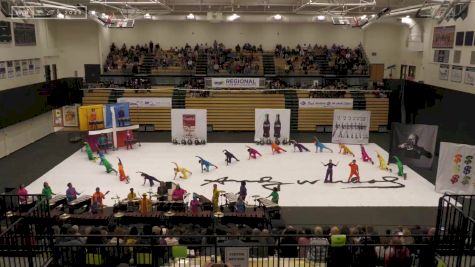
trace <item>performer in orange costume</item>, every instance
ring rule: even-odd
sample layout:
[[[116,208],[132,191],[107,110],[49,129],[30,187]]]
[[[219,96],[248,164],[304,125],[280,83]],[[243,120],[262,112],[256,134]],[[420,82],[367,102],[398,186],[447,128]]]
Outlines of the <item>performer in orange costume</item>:
[[[357,164],[356,165],[356,160],[354,160],[349,164],[350,168],[350,174],[348,180],[348,182],[352,182],[352,180],[355,182],[360,182],[359,172],[359,168]],[[356,177],[356,179],[352,179],[354,177]]]
[[[147,194],[145,192],[142,196],[144,197],[140,200],[140,204],[139,211],[140,211],[142,215],[146,215],[151,212],[152,204],[151,200],[147,198]]]
[[[275,151],[276,153],[280,154],[283,150],[283,152],[288,152],[273,142],[271,145],[272,153],[273,155]]]
[[[129,183],[129,176],[126,176],[125,172],[124,171],[123,165],[119,157],[118,159],[119,161],[118,166],[118,170],[120,181],[126,181],[126,183]]]

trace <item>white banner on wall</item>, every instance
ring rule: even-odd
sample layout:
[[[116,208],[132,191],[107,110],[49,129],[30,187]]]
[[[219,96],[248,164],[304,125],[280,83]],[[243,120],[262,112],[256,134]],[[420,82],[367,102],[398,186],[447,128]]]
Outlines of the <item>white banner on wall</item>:
[[[462,82],[462,77],[463,67],[461,66],[452,66],[451,77],[451,81],[456,82]]]
[[[367,144],[369,140],[369,135],[370,121],[371,111],[355,110],[335,110],[334,113],[332,133],[332,143],[355,144]]]
[[[465,75],[464,82],[465,84],[474,85],[475,85],[475,67],[466,67],[465,71]]]
[[[439,79],[442,80],[448,80],[449,74],[449,65],[444,64],[440,64],[439,73]]]
[[[299,108],[328,108],[326,109],[345,108],[352,109],[353,107],[353,99],[343,98],[300,98],[299,101]]]
[[[248,78],[242,77],[244,78],[211,78],[211,88],[259,88],[264,86],[264,82],[261,82],[262,78]]]
[[[117,103],[129,103],[130,108],[141,107],[160,107],[171,108],[172,106],[172,99],[170,98],[156,97],[122,97],[117,99]]]
[[[281,143],[283,139],[290,140],[290,109],[255,109],[255,140],[262,140],[260,139],[275,141],[277,138]]]
[[[64,106],[62,107],[63,125],[66,127],[75,127],[79,126],[78,109],[79,105],[72,105],[70,106]]]
[[[207,110],[203,109],[172,109],[171,112],[172,140],[176,139],[179,143],[183,139],[190,139],[194,140],[196,139],[203,140],[207,141]]]
[[[440,145],[439,160],[436,181],[436,191],[440,193],[463,194],[475,194],[475,179],[472,170],[475,165],[474,159],[475,155],[475,146],[470,146],[470,145],[441,142]]]

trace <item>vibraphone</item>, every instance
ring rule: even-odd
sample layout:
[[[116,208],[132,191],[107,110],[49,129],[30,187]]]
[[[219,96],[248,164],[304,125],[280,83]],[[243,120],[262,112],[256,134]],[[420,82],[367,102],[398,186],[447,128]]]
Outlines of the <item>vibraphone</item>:
[[[208,226],[212,223],[211,219],[213,215],[211,211],[204,211],[193,213],[190,211],[183,211],[179,212],[174,212],[174,216],[165,217],[165,220],[168,220],[168,224],[176,224],[180,223],[189,224],[196,224],[204,226]]]
[[[267,221],[265,214],[263,211],[258,210],[256,211],[247,211],[243,213],[231,212],[226,212],[224,213],[224,217],[221,218],[221,223],[224,224],[230,223],[239,224],[246,224],[252,227],[262,226],[266,225]]]
[[[197,195],[201,205],[202,210],[205,211],[211,211],[213,210],[212,203],[208,198],[202,195]]]
[[[280,219],[280,209],[279,205],[275,203],[268,199],[264,198],[258,198],[257,201],[259,202],[259,206],[263,208],[264,212],[267,212],[267,215],[269,219]]]
[[[111,218],[111,212],[101,212],[94,214],[87,212],[80,214],[71,214],[69,219],[67,219],[68,222],[74,225],[108,225]]]
[[[65,205],[67,203],[66,196],[67,195],[58,195],[60,194],[56,195],[52,198],[49,201],[49,205],[50,209],[53,209],[61,205]]]
[[[160,201],[152,200],[152,206],[158,211],[166,211],[170,210],[179,211],[185,211],[186,207],[184,201]]]
[[[130,212],[124,213],[124,215],[121,219],[121,224],[126,224],[124,225],[133,224],[137,224],[141,223],[155,225],[158,223],[163,223],[162,212],[158,211],[153,211],[147,214],[143,214],[139,212]]]
[[[68,203],[67,204],[69,209],[69,213],[72,214],[76,213],[75,212],[75,210],[82,208],[84,206],[86,206],[85,211],[88,211],[90,207],[91,203],[91,196],[89,195],[81,195],[81,196],[74,200]]]

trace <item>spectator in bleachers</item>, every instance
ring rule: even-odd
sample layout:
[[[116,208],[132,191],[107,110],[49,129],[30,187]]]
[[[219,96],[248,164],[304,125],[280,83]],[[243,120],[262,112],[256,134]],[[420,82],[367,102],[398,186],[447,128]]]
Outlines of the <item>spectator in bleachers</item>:
[[[390,247],[387,248],[385,252],[384,261],[385,267],[406,267],[411,266],[412,261],[411,261],[409,249],[403,245],[402,239],[397,237],[393,237],[389,243]]]
[[[327,254],[329,243],[328,239],[323,237],[323,231],[321,227],[317,226],[316,228],[315,226],[314,233],[315,237],[311,238],[310,241],[310,249],[308,250],[307,259],[311,261],[321,263],[325,263],[328,255]]]

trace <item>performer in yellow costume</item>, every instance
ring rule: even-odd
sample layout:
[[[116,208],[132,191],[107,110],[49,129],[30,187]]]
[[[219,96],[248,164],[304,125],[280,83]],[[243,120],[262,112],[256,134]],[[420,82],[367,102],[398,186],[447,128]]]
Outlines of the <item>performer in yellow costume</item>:
[[[213,187],[213,193],[212,197],[213,211],[217,212],[218,210],[219,212],[219,199],[220,191],[218,189],[216,184],[214,184]]]
[[[191,172],[185,168],[181,167],[179,167],[177,163],[173,162],[172,162],[176,167],[174,169],[175,174],[174,179],[176,179],[177,174],[180,173],[181,173],[181,177],[180,175],[179,178],[186,179],[190,176],[187,175],[192,175],[192,172]]]
[[[339,144],[340,149],[339,153],[342,153],[344,155],[348,155],[348,154],[353,156],[353,157],[355,156],[353,152],[344,144]]]
[[[140,205],[139,209],[141,214],[144,215],[146,215],[150,213],[152,208],[152,202],[151,200],[147,198],[147,194],[144,193],[142,196],[144,197],[140,200]]]
[[[379,160],[379,168],[382,170],[384,170],[388,171],[389,169],[384,158],[376,151],[378,160]]]

